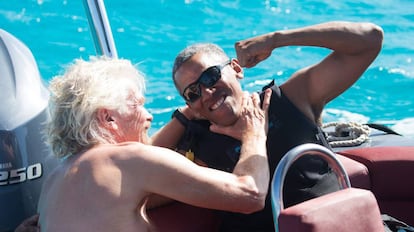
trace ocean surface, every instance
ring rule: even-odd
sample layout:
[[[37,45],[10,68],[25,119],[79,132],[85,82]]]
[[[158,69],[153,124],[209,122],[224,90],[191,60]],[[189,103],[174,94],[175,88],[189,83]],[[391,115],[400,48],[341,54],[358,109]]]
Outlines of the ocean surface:
[[[176,91],[171,80],[171,70],[175,55],[187,45],[197,42],[211,42],[219,44],[231,56],[236,56],[232,45],[239,40],[275,30],[288,29],[334,20],[367,21],[380,25],[385,33],[383,48],[378,57],[364,74],[350,89],[327,105],[324,115],[324,122],[339,121],[371,122],[384,124],[407,136],[414,137],[414,0],[319,0],[279,0],[275,1],[241,0],[204,1],[198,0],[106,0],[105,4],[119,57],[130,59],[146,74],[147,85],[146,106],[155,117],[150,134],[163,126],[169,119],[173,110],[185,104]],[[42,77],[46,82],[56,75],[62,72],[64,67],[77,57],[87,58],[96,54],[82,0],[0,0],[0,28],[14,35],[29,47],[36,59]],[[329,50],[304,47],[286,47],[275,50],[270,58],[251,69],[245,69],[246,77],[241,83],[246,90],[256,91],[273,78],[280,85],[296,70],[319,61],[328,54]]]

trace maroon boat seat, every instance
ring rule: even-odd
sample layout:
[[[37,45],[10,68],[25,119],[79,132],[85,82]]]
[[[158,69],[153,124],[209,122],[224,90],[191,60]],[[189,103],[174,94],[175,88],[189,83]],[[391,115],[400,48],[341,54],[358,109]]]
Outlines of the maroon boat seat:
[[[350,182],[352,187],[356,188],[360,188],[370,190],[371,188],[371,183],[368,169],[364,164],[337,153],[337,157],[339,161],[340,161],[348,175]]]
[[[347,150],[339,152],[342,155],[357,161],[363,164],[368,168],[371,185],[370,189],[375,195],[382,213],[390,215],[411,225],[414,225],[414,213],[412,213],[414,208],[414,186],[413,182],[414,174],[414,146],[391,146],[387,147],[370,147]]]
[[[148,216],[152,223],[155,227],[156,231],[164,232],[211,232],[218,231],[220,221],[216,215],[213,210],[202,208],[197,207],[189,205],[179,202],[173,202],[173,203],[163,206],[148,210],[147,211]]]
[[[330,193],[320,197],[309,200],[282,210],[279,216],[279,232],[328,232],[332,231],[339,232],[356,232],[379,231],[385,231],[375,196],[370,191],[356,188],[347,188],[336,192]]]

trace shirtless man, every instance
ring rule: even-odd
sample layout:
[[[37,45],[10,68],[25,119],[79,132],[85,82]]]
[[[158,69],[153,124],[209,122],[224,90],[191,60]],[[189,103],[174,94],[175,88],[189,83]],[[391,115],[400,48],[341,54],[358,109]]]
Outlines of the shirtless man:
[[[155,231],[145,214],[146,202],[152,193],[197,206],[243,213],[249,213],[263,209],[268,188],[269,176],[265,146],[267,129],[266,118],[271,92],[267,92],[263,106],[259,106],[260,101],[257,94],[243,96],[239,120],[231,127],[217,127],[217,132],[222,132],[243,142],[240,159],[233,172],[229,173],[199,166],[172,150],[151,145],[147,132],[151,125],[152,117],[144,107],[144,78],[129,61],[120,59],[93,58],[89,61],[76,60],[63,76],[56,77],[50,82],[51,96],[51,121],[47,127],[48,140],[56,157],[61,158],[62,162],[48,177],[44,184],[39,202],[38,211],[40,215],[39,224],[42,231]],[[157,145],[157,137],[152,143]]]

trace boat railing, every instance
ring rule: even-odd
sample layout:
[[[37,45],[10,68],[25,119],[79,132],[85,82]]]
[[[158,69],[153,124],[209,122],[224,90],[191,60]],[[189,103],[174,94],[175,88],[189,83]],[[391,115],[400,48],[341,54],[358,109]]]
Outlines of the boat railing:
[[[102,55],[113,58],[117,58],[118,56],[112,32],[104,3],[104,0],[83,0],[83,2],[88,19],[89,25],[91,32],[92,37],[95,43],[95,48],[98,55]]]
[[[275,231],[278,231],[278,220],[281,210],[284,209],[283,197],[283,193],[284,181],[287,173],[289,169],[295,161],[306,155],[315,155],[320,157],[327,161],[328,164],[336,175],[339,183],[340,189],[351,188],[349,178],[344,168],[333,152],[325,147],[316,144],[312,144],[311,143],[300,145],[295,147],[286,153],[279,163],[274,173],[271,185],[271,192],[272,208],[274,221]]]

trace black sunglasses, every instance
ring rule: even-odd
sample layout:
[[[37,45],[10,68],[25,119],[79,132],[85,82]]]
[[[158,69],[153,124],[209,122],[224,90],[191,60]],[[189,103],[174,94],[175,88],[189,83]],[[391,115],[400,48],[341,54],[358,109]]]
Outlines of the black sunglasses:
[[[213,86],[217,83],[217,81],[221,79],[221,70],[227,65],[231,63],[231,60],[229,60],[224,63],[220,65],[211,66],[201,73],[200,77],[194,82],[190,84],[183,90],[182,95],[187,102],[194,102],[201,97],[201,93],[200,84],[207,88],[209,88]]]

